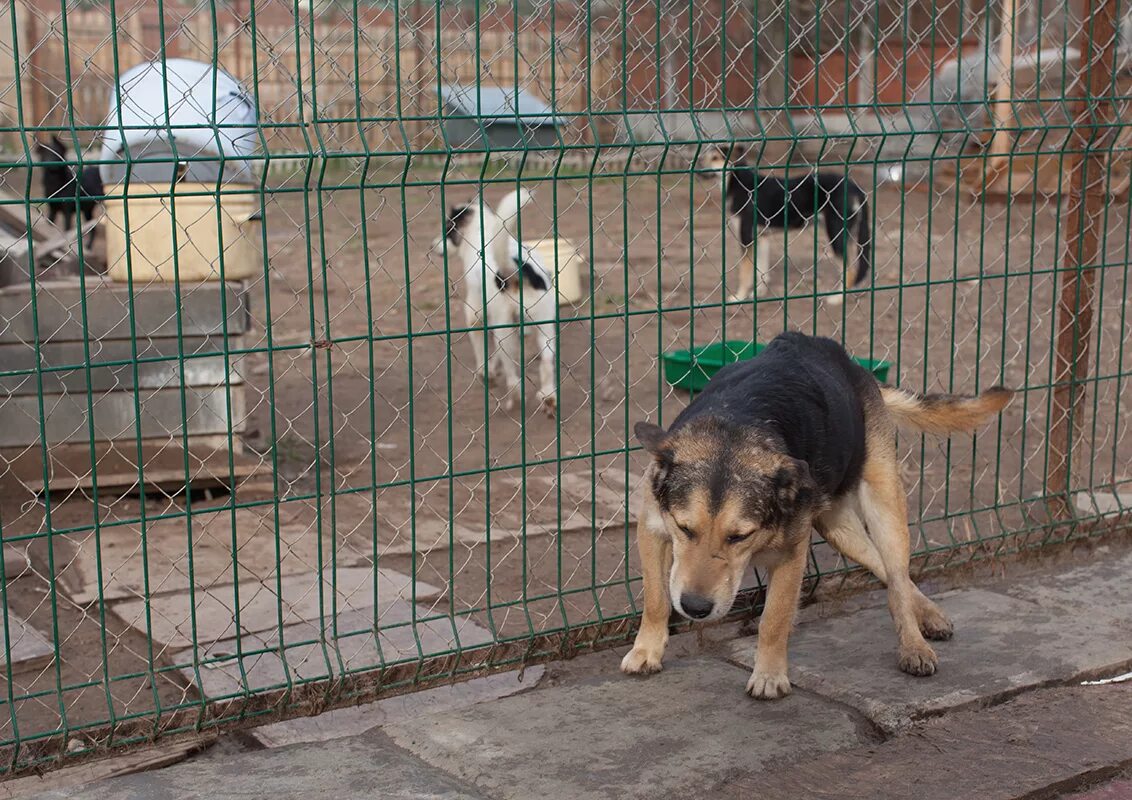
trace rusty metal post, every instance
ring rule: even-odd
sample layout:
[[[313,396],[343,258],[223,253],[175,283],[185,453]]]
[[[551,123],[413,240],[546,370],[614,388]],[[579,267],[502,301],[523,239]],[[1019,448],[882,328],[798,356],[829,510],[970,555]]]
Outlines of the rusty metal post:
[[[1080,61],[1074,89],[1073,120],[1067,144],[1069,165],[1069,194],[1062,213],[1067,232],[1056,323],[1055,381],[1049,433],[1050,464],[1045,487],[1051,513],[1058,518],[1071,518],[1073,511],[1069,499],[1074,446],[1082,430],[1085,383],[1088,373],[1088,354],[1094,309],[1094,293],[1106,194],[1106,144],[1116,130],[1112,125],[1114,110],[1117,0],[1086,0],[1082,27],[1078,42]]]

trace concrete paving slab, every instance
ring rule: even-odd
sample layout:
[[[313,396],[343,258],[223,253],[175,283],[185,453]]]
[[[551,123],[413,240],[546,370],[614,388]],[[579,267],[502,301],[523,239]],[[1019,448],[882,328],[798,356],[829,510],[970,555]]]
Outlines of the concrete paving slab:
[[[955,639],[935,644],[941,660],[939,671],[931,678],[914,678],[899,672],[896,666],[896,637],[886,608],[865,609],[847,617],[829,619],[799,626],[790,637],[790,674],[793,685],[856,707],[883,730],[898,730],[914,720],[974,704],[985,704],[1024,689],[1114,671],[1132,662],[1132,638],[1113,620],[1076,608],[1053,609],[982,589],[956,591],[936,598],[955,623]],[[753,667],[757,636],[736,640],[731,647],[732,657],[739,663]]]
[[[450,712],[490,700],[494,700],[536,687],[545,670],[544,665],[534,665],[521,673],[517,670],[493,675],[391,698],[366,705],[328,711],[317,716],[292,719],[255,729],[250,734],[265,747],[277,747],[306,742],[326,741],[359,734],[379,726],[420,718],[430,714]]]
[[[913,733],[879,744],[799,759],[787,765],[777,765],[756,774],[741,769],[720,784],[703,788],[690,796],[714,800],[748,800],[752,798],[805,798],[809,800],[843,800],[848,797],[875,800],[955,800],[962,797],[983,800],[1010,800],[1063,797],[1075,788],[1109,776],[1132,762],[1132,690],[1132,686],[1059,688],[1031,693],[993,708],[959,712],[919,725]],[[1132,783],[1127,782],[1073,797],[1083,800],[1128,800]]]
[[[1095,551],[1093,560],[1088,563],[1031,579],[1012,583],[1002,591],[1010,596],[1032,601],[1044,607],[1057,608],[1071,608],[1094,615],[1109,617],[1123,625],[1128,635],[1132,635],[1132,572],[1132,551],[1119,552],[1103,546]]]
[[[395,746],[378,730],[363,735],[338,741],[331,746],[319,743],[233,754],[227,759],[194,759],[158,771],[135,774],[78,787],[45,792],[33,796],[38,800],[215,800],[219,798],[270,798],[274,800],[308,800],[315,798],[351,800],[489,800],[473,788]]]
[[[6,580],[14,580],[30,570],[31,566],[30,561],[25,550],[12,546],[4,546],[2,552],[4,572],[4,576]]]
[[[282,576],[278,587],[274,576],[264,580],[244,581],[239,584],[240,627],[242,632],[255,633],[278,627],[280,608],[284,625],[318,619],[322,613],[329,614],[331,600],[336,589],[338,609],[368,610],[374,605],[372,567],[341,567],[333,574],[328,570],[322,574],[323,599],[319,593],[319,573],[312,571]],[[233,584],[223,584],[190,594],[186,591],[152,597],[148,602],[150,612],[149,629],[146,620],[147,602],[143,598],[115,602],[112,607],[128,624],[143,632],[149,632],[155,641],[174,648],[191,648],[194,643],[193,614],[195,609],[195,641],[206,645],[236,634],[235,614],[236,594]],[[383,568],[378,568],[379,618],[389,608],[396,606],[412,595],[413,588],[410,576]],[[438,596],[442,590],[418,580],[415,594],[420,602]]]
[[[1075,505],[1083,514],[1096,514],[1104,516],[1115,516],[1132,510],[1132,493],[1091,492],[1085,491],[1075,495]]]
[[[632,679],[613,672],[526,693],[467,709],[383,728],[395,743],[477,787],[494,798],[530,798],[574,800],[675,797],[724,778],[741,764],[753,771],[787,758],[857,745],[862,740],[849,710],[802,694],[780,703],[759,703],[744,696],[745,672],[716,659],[696,658],[669,662],[662,673],[646,679]]]
[[[275,574],[309,573],[319,562],[320,547],[325,563],[333,556],[341,568],[369,562],[373,545],[364,533],[341,535],[325,524],[321,532],[309,517],[307,508],[292,510],[283,515],[277,529],[271,509],[238,509],[235,514],[235,542],[230,511],[194,512],[191,519],[193,575],[197,589],[228,585],[233,582],[233,546],[238,554],[239,581],[274,580]],[[63,539],[77,549],[64,574],[69,595],[78,603],[95,602],[100,596],[107,600],[135,600],[149,594],[185,592],[189,589],[189,531],[186,517],[174,517],[141,524],[103,526],[97,539],[93,533],[64,535]]]
[[[416,658],[419,646],[427,654],[470,647],[492,642],[491,632],[466,617],[433,619],[411,625],[413,606],[404,602],[397,602],[380,609],[377,618],[381,627],[377,642],[371,630],[374,618],[372,608],[343,612],[338,618],[336,639],[329,621],[324,634],[317,623],[303,622],[284,627],[281,638],[277,630],[221,639],[199,649],[196,658],[205,663],[200,669],[201,687],[209,697],[220,697],[283,686],[289,681],[310,681],[340,674],[344,671],[368,669]],[[174,654],[175,663],[193,664],[195,652],[190,648]],[[190,666],[180,671],[191,682],[196,683],[196,674]],[[430,611],[417,607],[416,619],[428,616]],[[280,642],[284,643],[286,664],[280,654]]]
[[[18,674],[40,669],[51,661],[54,655],[54,649],[45,636],[35,629],[24,619],[9,611],[5,614],[0,614],[0,668],[6,667],[9,662],[9,651],[12,671]],[[8,643],[10,650],[4,648],[4,643]]]

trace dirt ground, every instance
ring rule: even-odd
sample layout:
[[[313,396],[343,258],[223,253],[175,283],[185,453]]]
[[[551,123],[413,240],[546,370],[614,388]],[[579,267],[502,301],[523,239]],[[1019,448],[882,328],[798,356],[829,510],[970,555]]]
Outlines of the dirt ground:
[[[890,361],[889,381],[914,389],[969,391],[999,383],[1025,390],[997,422],[973,438],[902,440],[916,550],[921,553],[1025,527],[1029,500],[1041,493],[1047,462],[1055,270],[1064,247],[1065,227],[1054,204],[977,204],[957,195],[881,186],[874,191],[875,255],[870,284],[838,307],[828,302],[838,266],[815,229],[768,237],[774,265],[771,295],[753,303],[724,304],[739,255],[711,186],[685,176],[562,179],[536,183],[537,202],[521,216],[524,239],[556,233],[573,241],[586,257],[585,300],[560,308],[558,420],[536,411],[534,368],[527,369],[525,411],[505,412],[472,367],[472,353],[460,307],[459,268],[431,252],[447,205],[470,198],[474,185],[438,186],[436,175],[411,176],[408,187],[357,190],[357,174],[334,177],[335,188],[274,193],[265,215],[270,271],[247,283],[255,325],[245,340],[246,451],[261,456],[264,472],[228,497],[151,496],[143,514],[136,497],[95,503],[81,493],[52,499],[50,511],[30,497],[0,497],[6,538],[65,531],[32,546],[36,572],[46,578],[51,543],[61,607],[61,649],[78,674],[118,676],[110,692],[126,712],[144,713],[169,699],[190,703],[194,690],[172,675],[168,699],[134,674],[175,661],[170,647],[148,652],[143,635],[129,629],[114,633],[104,661],[97,638],[100,604],[67,599],[119,581],[122,598],[244,580],[270,588],[279,574],[378,563],[439,588],[423,607],[429,615],[470,614],[499,638],[518,637],[626,614],[639,590],[630,522],[642,457],[625,451],[635,421],[669,421],[689,398],[662,378],[659,354],[725,339],[766,341],[785,328],[841,338],[855,356]],[[1128,207],[1110,207],[1092,353],[1093,371],[1078,486],[1110,487],[1132,480],[1124,379],[1132,369],[1127,326]],[[27,716],[23,730],[57,724],[56,700],[49,692]],[[46,613],[53,593],[44,590],[25,612],[34,620]],[[89,710],[90,720],[107,719],[105,693]],[[836,567],[834,555],[819,545],[814,564]],[[32,683],[52,686],[61,681],[45,669]],[[509,188],[498,184],[485,192],[492,201]],[[65,670],[61,685],[79,682]]]

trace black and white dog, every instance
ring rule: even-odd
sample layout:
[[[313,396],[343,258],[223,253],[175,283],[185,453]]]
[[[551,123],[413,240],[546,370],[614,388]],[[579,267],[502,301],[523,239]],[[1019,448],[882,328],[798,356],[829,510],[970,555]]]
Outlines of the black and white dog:
[[[846,274],[855,264],[853,286],[858,286],[867,278],[871,265],[870,221],[866,193],[847,174],[819,171],[807,175],[785,178],[758,172],[746,163],[745,156],[732,146],[725,149],[715,145],[702,158],[701,172],[708,175],[719,173],[725,176],[723,190],[731,227],[742,245],[739,290],[732,294],[731,300],[747,300],[767,291],[769,283],[769,266],[767,254],[759,239],[760,230],[775,228],[785,230],[802,228],[822,216],[833,252],[843,263]],[[851,240],[857,247],[856,260],[847,257]],[[842,295],[829,297],[831,304],[840,304]]]
[[[494,210],[481,196],[472,202],[452,207],[447,214],[445,236],[435,242],[434,249],[443,255],[445,239],[449,250],[457,255],[463,266],[465,313],[477,369],[482,374],[485,364],[485,337],[482,329],[487,322],[487,360],[489,381],[502,378],[505,388],[504,409],[513,410],[519,398],[521,321],[525,320],[533,325],[538,343],[539,379],[538,400],[544,411],[552,418],[556,413],[555,365],[556,351],[555,325],[557,298],[553,269],[547,266],[536,251],[520,244],[515,233],[519,209],[530,201],[532,194],[525,188],[507,194]]]

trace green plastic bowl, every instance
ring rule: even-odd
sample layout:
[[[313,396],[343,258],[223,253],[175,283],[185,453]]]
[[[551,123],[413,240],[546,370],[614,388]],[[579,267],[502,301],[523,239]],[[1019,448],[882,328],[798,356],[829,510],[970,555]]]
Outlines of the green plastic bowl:
[[[664,376],[667,382],[675,387],[695,393],[703,390],[714,375],[727,364],[752,358],[764,349],[766,345],[747,341],[732,340],[704,346],[690,350],[681,350],[663,354]],[[881,382],[887,382],[890,364],[882,360],[855,358],[854,360],[870,371]]]

